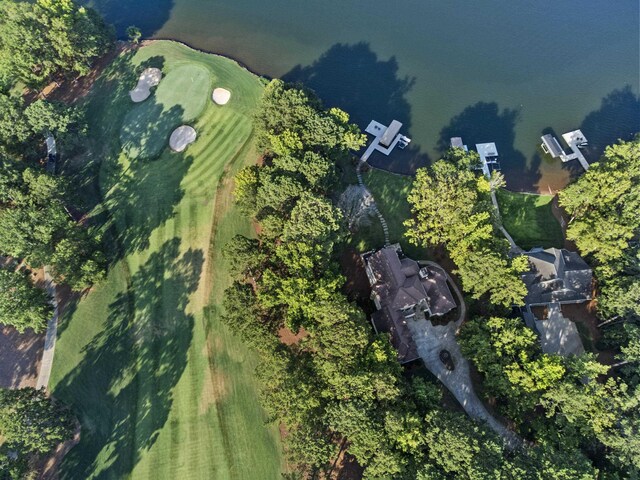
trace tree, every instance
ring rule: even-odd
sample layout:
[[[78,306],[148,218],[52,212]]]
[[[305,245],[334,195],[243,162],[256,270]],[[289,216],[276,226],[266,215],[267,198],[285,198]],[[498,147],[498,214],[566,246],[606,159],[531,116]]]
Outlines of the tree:
[[[42,332],[46,327],[47,321],[52,312],[52,307],[49,302],[49,298],[45,291],[34,286],[31,282],[27,273],[8,269],[0,268],[0,324],[14,326],[21,334],[30,327],[37,333]]]
[[[492,317],[488,319],[477,318],[467,323],[461,331],[460,342],[463,354],[473,362],[480,372],[484,374],[484,383],[487,393],[500,399],[504,407],[512,417],[521,420],[524,413],[530,410],[537,404],[541,392],[547,391],[563,379],[566,370],[559,357],[542,353],[536,335],[518,319]]]
[[[625,256],[625,250],[629,248],[629,242],[640,230],[640,194],[637,187],[640,182],[640,136],[635,139],[607,147],[601,161],[593,164],[578,180],[561,191],[559,195],[560,205],[572,216],[567,231],[567,238],[574,241],[584,255],[592,256],[599,264],[612,266]]]
[[[21,455],[36,453],[42,454],[51,451],[57,444],[70,438],[74,430],[74,421],[68,409],[61,404],[46,396],[43,390],[38,390],[29,387],[21,389],[0,389],[0,433],[7,448],[14,449]]]
[[[427,414],[424,427],[425,442],[428,447],[428,459],[449,478],[484,479],[498,478],[502,463],[502,447],[500,439],[494,434],[490,433],[460,414],[456,414],[446,411],[434,411]]]
[[[435,163],[432,167],[418,170],[408,200],[411,205],[413,217],[405,222],[407,229],[405,234],[411,243],[426,247],[442,245],[446,247],[452,260],[456,263],[465,290],[471,292],[473,298],[477,299],[488,293],[491,304],[507,307],[521,305],[527,290],[519,275],[528,266],[523,258],[510,259],[507,255],[507,245],[494,237],[493,209],[489,200],[490,182],[471,171],[470,166],[477,162],[477,154],[466,153],[460,149],[452,149],[444,159]],[[494,184],[499,183],[499,177],[493,177]]]
[[[126,33],[130,41],[135,44],[138,44],[142,36],[142,32],[141,31],[138,27],[134,26],[130,26],[126,28]]]
[[[499,305],[507,308],[513,305],[522,305],[527,291],[526,287],[520,278],[519,273],[525,270],[528,264],[526,257],[522,256],[510,259],[496,251],[481,250],[477,251],[466,252],[457,270],[462,280],[465,290],[471,292],[472,298],[478,299],[488,293],[490,301],[493,305]],[[456,255],[456,259],[461,258]]]
[[[21,97],[11,97],[0,93],[0,143],[10,150],[30,158],[30,152],[24,152],[39,146],[41,151],[44,141],[44,137],[49,133],[53,134],[58,142],[63,144],[71,151],[84,136],[87,128],[83,110],[79,107],[43,100],[38,100],[25,107],[24,102]]]
[[[291,154],[295,155],[303,150],[332,156],[344,154],[351,150],[357,150],[366,143],[366,137],[360,133],[357,126],[349,123],[349,116],[335,107],[327,111],[322,110],[320,102],[316,96],[309,92],[286,84],[280,80],[272,80],[267,86],[255,118],[257,146],[269,154],[282,156]]]
[[[38,0],[34,2],[15,2],[3,0],[2,4],[3,14],[0,24],[0,56],[7,59],[6,64],[13,77],[23,80],[28,86],[39,87],[51,80],[55,75],[84,76],[90,71],[91,62],[109,49],[113,40],[113,34],[96,12],[89,8],[75,5],[71,0]]]
[[[16,167],[13,161],[5,159],[0,165],[0,176],[7,170],[9,180],[5,183],[0,180],[0,198],[6,200],[0,207],[0,251],[16,258],[25,259],[33,268],[50,264],[55,279],[59,281],[64,280],[74,289],[81,289],[100,279],[104,273],[105,259],[100,250],[100,237],[90,230],[73,221],[69,216],[64,205],[65,182],[40,170]]]

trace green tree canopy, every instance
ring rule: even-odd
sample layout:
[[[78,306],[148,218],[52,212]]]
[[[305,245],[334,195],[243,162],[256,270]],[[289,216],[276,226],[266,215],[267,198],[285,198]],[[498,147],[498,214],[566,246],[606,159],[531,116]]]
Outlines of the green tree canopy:
[[[105,260],[100,250],[100,238],[90,230],[73,221],[65,208],[64,199],[66,185],[60,178],[51,176],[43,171],[24,167],[16,162],[6,158],[0,160],[0,178],[6,172],[6,180],[0,181],[0,251],[16,258],[25,259],[32,267],[51,266],[54,277],[60,281],[65,280],[73,289],[81,289],[100,279],[104,271]]]
[[[474,173],[470,167],[478,161],[476,153],[464,153],[461,149],[452,149],[445,158],[435,163],[431,167],[418,170],[408,200],[411,205],[413,217],[405,222],[407,229],[405,234],[411,243],[426,247],[445,246],[456,265],[465,290],[471,293],[473,298],[480,298],[488,293],[491,304],[507,307],[522,304],[527,289],[518,274],[526,268],[526,262],[520,258],[511,259],[507,255],[508,243],[496,237],[493,221],[493,209],[489,200],[490,184],[487,179]]]
[[[0,389],[0,432],[6,445],[17,449],[22,453],[46,453],[52,450],[58,443],[70,438],[74,428],[72,417],[68,409],[46,396],[42,390],[36,390],[32,388],[24,388],[22,389]]]
[[[30,328],[38,333],[44,331],[48,319],[52,312],[52,307],[49,302],[49,298],[45,291],[34,286],[27,273],[6,268],[0,268],[0,324],[13,326],[21,333]]]
[[[567,238],[574,241],[582,253],[593,257],[600,265],[614,265],[624,258],[631,239],[638,235],[640,228],[640,192],[638,188],[640,184],[640,137],[632,141],[619,143],[608,147],[600,161],[591,165],[588,171],[577,180],[559,193],[560,205],[572,216],[567,232]]]
[[[89,73],[92,61],[106,52],[112,44],[113,34],[96,12],[89,8],[76,5],[70,0],[38,0],[34,2],[18,2],[3,0],[0,5],[2,12],[0,19],[0,55],[4,60],[4,67],[8,68],[12,77],[22,80],[29,86],[40,87],[57,75],[82,76]]]

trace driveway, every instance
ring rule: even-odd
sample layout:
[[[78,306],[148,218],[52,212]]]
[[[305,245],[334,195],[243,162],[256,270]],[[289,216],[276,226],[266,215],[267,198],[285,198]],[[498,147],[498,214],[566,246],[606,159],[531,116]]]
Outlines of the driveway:
[[[447,278],[458,299],[460,314],[458,320],[442,326],[434,326],[428,319],[415,317],[415,320],[406,321],[410,330],[418,352],[428,370],[441,381],[455,397],[470,417],[476,420],[485,422],[504,439],[508,447],[515,448],[522,443],[518,436],[513,432],[509,430],[490,414],[475,392],[471,380],[469,363],[463,356],[456,338],[456,332],[463,321],[466,309],[462,294],[447,273]],[[455,367],[453,371],[448,370],[440,360],[439,353],[443,348],[450,352]],[[437,267],[446,272],[441,266],[434,262],[421,262]]]
[[[427,367],[447,388],[455,397],[470,417],[476,420],[484,421],[497,433],[502,437],[510,448],[518,446],[520,442],[515,433],[509,430],[491,415],[480,400],[473,389],[468,362],[463,356],[455,337],[456,323],[452,322],[442,326],[434,326],[429,320],[422,319],[407,322],[416,344],[418,353]],[[439,359],[439,353],[443,348],[450,352],[455,367],[453,371],[448,370]]]

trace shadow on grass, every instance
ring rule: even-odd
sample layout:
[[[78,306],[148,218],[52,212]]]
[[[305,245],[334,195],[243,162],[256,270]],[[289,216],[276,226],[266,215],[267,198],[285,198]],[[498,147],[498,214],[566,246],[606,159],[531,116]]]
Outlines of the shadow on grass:
[[[525,155],[515,148],[515,126],[519,119],[519,111],[512,109],[506,109],[500,110],[497,102],[479,102],[466,108],[461,113],[451,119],[450,123],[441,130],[437,146],[439,151],[443,153],[450,148],[450,138],[455,137],[462,137],[464,143],[471,149],[475,149],[475,144],[480,143],[495,142],[499,155],[499,159],[503,173],[508,180],[508,187],[512,190],[525,190],[536,184],[540,177],[539,169],[540,163],[540,157],[535,158],[528,167]]]
[[[506,229],[513,236],[515,243],[526,250],[536,247],[542,247],[547,248],[551,247],[562,248],[564,241],[561,227],[552,212],[551,202],[543,203],[543,198],[536,195],[523,194],[499,190],[497,194],[502,218]]]
[[[172,404],[172,390],[184,371],[187,361],[187,353],[192,337],[194,317],[186,312],[190,295],[197,289],[204,259],[201,250],[189,250],[181,254],[179,239],[175,238],[163,244],[140,268],[132,277],[127,291],[119,293],[110,305],[105,327],[84,349],[84,358],[55,388],[54,395],[71,404],[82,425],[82,441],[65,457],[61,471],[61,478],[128,478],[144,452],[151,448],[168,419]]]
[[[133,160],[152,159],[158,156],[168,145],[169,136],[172,130],[182,123],[184,114],[183,106],[175,105],[165,111],[163,105],[158,103],[154,95],[151,95],[142,105],[137,105],[125,115],[120,135],[122,148],[127,157]]]
[[[151,233],[174,215],[174,209],[184,196],[184,190],[180,185],[183,178],[193,162],[193,157],[184,154],[172,153],[158,162],[132,161],[126,170],[119,163],[116,170],[111,172],[109,182],[112,186],[105,194],[104,205],[108,208],[110,217],[115,228],[110,231],[119,245],[118,257],[149,248]]]

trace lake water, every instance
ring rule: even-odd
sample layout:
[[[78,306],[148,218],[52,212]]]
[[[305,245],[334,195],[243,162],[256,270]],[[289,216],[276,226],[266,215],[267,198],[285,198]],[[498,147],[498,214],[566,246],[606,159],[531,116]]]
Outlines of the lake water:
[[[123,32],[127,25],[138,25],[147,37],[178,39],[194,47],[234,57],[257,73],[305,83],[315,89],[327,104],[345,108],[363,128],[373,118],[385,124],[396,118],[405,124],[403,132],[413,139],[410,149],[371,160],[380,166],[404,172],[437,158],[452,136],[462,136],[466,144],[495,141],[510,189],[547,191],[562,187],[581,167],[545,158],[539,147],[541,134],[551,131],[558,135],[580,127],[590,142],[587,158],[597,160],[605,145],[640,130],[639,72],[640,68],[640,3],[636,0],[541,0],[534,2],[459,0],[322,0],[92,0],[92,4]]]

